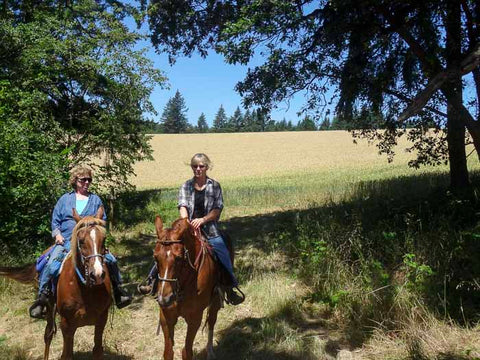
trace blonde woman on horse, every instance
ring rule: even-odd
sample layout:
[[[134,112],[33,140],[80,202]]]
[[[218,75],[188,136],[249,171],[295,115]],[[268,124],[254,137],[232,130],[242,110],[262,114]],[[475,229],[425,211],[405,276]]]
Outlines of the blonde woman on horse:
[[[90,215],[94,216],[103,204],[100,197],[88,191],[93,179],[92,170],[79,166],[71,170],[69,182],[74,189],[60,197],[53,211],[51,224],[52,236],[55,242],[53,250],[49,255],[48,261],[39,275],[39,287],[38,296],[34,303],[30,308],[30,316],[34,318],[43,318],[45,309],[52,291],[52,282],[55,282],[59,274],[62,261],[70,250],[70,240],[76,223],[72,212],[74,207],[81,217]],[[108,252],[105,256],[105,260],[108,268],[113,288],[115,301],[118,308],[122,308],[130,304],[132,299],[125,290],[121,288],[122,280],[116,260],[112,254]],[[105,211],[102,219],[106,221]]]
[[[233,267],[229,252],[218,226],[218,222],[224,205],[221,187],[217,181],[207,176],[207,172],[212,166],[210,159],[206,154],[198,153],[191,158],[190,165],[193,172],[193,177],[185,182],[180,188],[178,199],[178,207],[181,218],[187,218],[199,235],[202,234],[207,238],[208,242],[212,247],[217,258],[230,277],[230,285],[226,288],[227,302],[233,305],[238,305],[244,301],[244,296],[240,296],[234,289],[238,289],[238,282],[233,271]],[[139,287],[139,291],[144,295],[152,292],[155,285],[157,270],[156,265],[150,271],[148,281],[148,285]]]

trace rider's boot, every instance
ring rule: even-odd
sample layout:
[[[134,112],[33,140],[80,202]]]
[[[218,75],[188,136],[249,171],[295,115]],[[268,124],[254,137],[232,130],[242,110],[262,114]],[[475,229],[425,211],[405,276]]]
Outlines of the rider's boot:
[[[127,306],[132,303],[132,298],[130,294],[118,284],[114,282],[112,282],[113,291],[115,303],[117,307],[117,308],[121,309]]]
[[[147,283],[146,285],[139,285],[138,288],[139,293],[143,295],[147,295],[151,293],[152,291],[152,285]]]
[[[232,305],[237,305],[241,304],[245,299],[245,296],[241,290],[236,287],[228,287],[226,290],[226,302]],[[241,294],[242,295],[237,294],[237,292],[233,289],[238,289]]]
[[[29,313],[32,318],[43,319],[45,318],[46,308],[48,304],[48,293],[42,292],[41,292],[35,301],[29,309]]]
[[[147,281],[146,285],[139,285],[137,289],[142,295],[154,294],[156,290],[158,284],[158,280],[151,277],[150,276],[147,280]]]

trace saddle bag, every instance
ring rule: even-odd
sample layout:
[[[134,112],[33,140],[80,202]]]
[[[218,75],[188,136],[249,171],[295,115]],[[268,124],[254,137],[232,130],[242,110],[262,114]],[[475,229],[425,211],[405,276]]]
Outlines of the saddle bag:
[[[47,263],[54,248],[54,246],[52,246],[43,254],[38,257],[36,261],[36,271],[40,274]]]

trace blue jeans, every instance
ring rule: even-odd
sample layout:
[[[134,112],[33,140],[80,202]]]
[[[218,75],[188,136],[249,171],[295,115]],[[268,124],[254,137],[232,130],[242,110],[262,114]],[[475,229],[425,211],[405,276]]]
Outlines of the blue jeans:
[[[235,276],[233,271],[233,267],[228,249],[222,237],[218,236],[213,238],[208,239],[209,244],[213,247],[214,252],[218,259],[230,276],[234,287],[238,286],[238,282]]]
[[[46,293],[50,284],[50,281],[55,281],[58,277],[61,265],[70,248],[70,241],[65,241],[64,245],[56,244],[47,263],[44,268],[39,277],[39,296],[42,292]],[[110,277],[112,281],[115,285],[120,285],[122,281],[116,258],[111,253],[107,253],[104,258],[108,268]]]
[[[208,239],[209,244],[212,246],[214,252],[221,264],[226,270],[229,274],[231,278],[233,286],[238,286],[238,281],[235,276],[233,270],[233,266],[230,257],[229,251],[222,237],[218,236],[213,238]],[[154,280],[157,273],[158,272],[156,264],[154,264],[150,271],[148,278]]]

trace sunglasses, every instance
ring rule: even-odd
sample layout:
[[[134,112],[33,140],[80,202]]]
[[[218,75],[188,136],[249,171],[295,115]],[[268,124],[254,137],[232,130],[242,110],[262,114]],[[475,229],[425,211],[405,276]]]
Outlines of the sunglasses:
[[[90,177],[84,177],[80,178],[77,178],[78,181],[82,183],[84,183],[88,181],[90,183],[92,182],[92,178]]]
[[[205,165],[191,165],[192,169],[201,168],[199,169],[203,169],[207,166]]]

